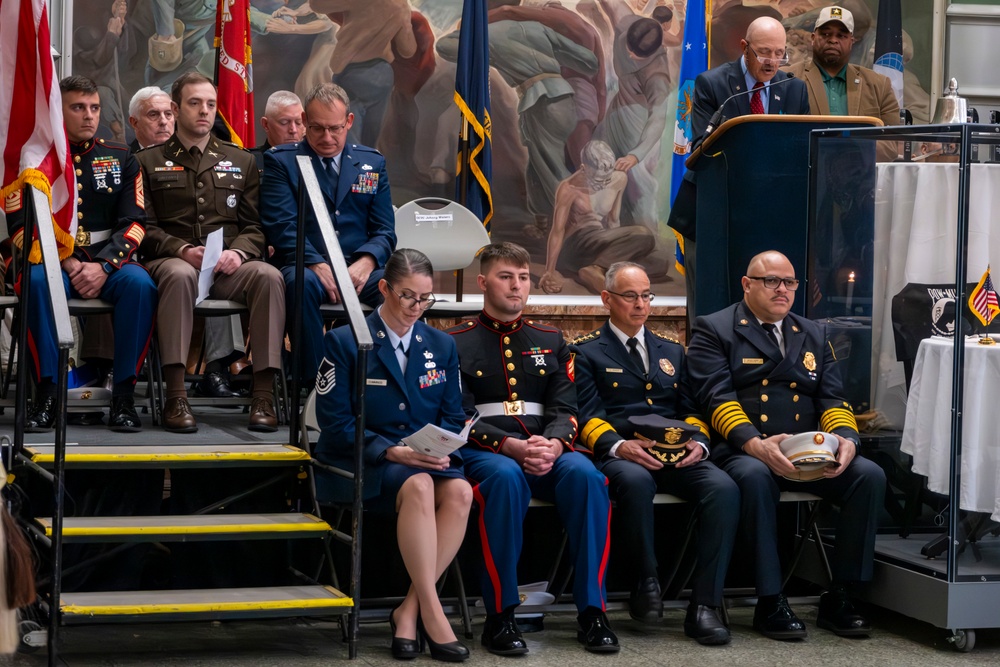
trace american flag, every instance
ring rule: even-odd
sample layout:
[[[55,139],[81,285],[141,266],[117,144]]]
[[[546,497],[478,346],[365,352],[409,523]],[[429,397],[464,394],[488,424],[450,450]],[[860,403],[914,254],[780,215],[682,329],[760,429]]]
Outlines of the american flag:
[[[26,194],[24,188],[29,185],[45,193],[50,201],[55,234],[60,260],[68,257],[73,250],[77,224],[75,188],[75,176],[63,123],[61,96],[52,58],[46,0],[0,0],[0,147],[3,151],[0,163],[0,195],[3,199],[5,211],[13,212],[25,204]],[[29,258],[33,263],[41,261],[40,246],[35,240]]]
[[[989,325],[992,320],[1000,311],[1000,304],[998,304],[998,297],[992,282],[989,267],[987,269],[970,295],[968,302],[971,310],[983,325]]]

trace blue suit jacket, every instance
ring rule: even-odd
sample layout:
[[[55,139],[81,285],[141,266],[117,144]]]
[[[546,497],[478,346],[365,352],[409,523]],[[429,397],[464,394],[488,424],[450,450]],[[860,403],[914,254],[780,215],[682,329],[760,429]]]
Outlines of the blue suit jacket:
[[[582,443],[594,452],[596,461],[603,458],[617,441],[635,438],[627,418],[633,415],[657,414],[666,418],[684,420],[699,428],[703,433],[694,439],[708,446],[708,425],[699,417],[696,404],[688,386],[684,348],[680,343],[645,328],[644,338],[649,360],[649,373],[644,376],[632,361],[626,348],[605,323],[601,328],[573,341],[572,349],[575,353],[575,364]]]
[[[384,157],[374,149],[359,145],[346,145],[341,155],[339,182],[335,193],[324,173],[322,162],[306,141],[276,147],[264,153],[264,169],[266,176],[261,183],[261,220],[268,242],[276,248],[272,262],[280,267],[294,264],[298,213],[298,194],[301,176],[295,158],[300,155],[310,156],[345,257],[349,264],[365,253],[373,255],[378,267],[383,267],[395,248],[394,216]],[[329,261],[316,218],[310,207],[307,217],[305,264],[309,265]]]
[[[694,90],[692,130],[695,145],[700,144],[710,119],[728,97],[747,90],[746,82],[739,58],[704,72],[696,78]],[[787,73],[779,70],[770,81],[768,111],[769,115],[780,114],[809,114],[808,90],[804,82],[797,80],[776,85],[790,77]],[[725,104],[723,119],[732,118],[750,114],[750,95],[743,94]]]
[[[419,321],[414,324],[410,345],[406,373],[402,373],[378,311],[374,311],[366,318],[375,346],[367,356],[365,456],[365,498],[377,496],[381,490],[382,467],[386,450],[429,423],[457,433],[464,428],[466,416],[463,410],[457,350],[451,337]],[[342,326],[326,334],[324,341],[325,348],[317,379],[317,417],[321,432],[315,453],[318,460],[346,470],[354,470],[355,417],[357,398],[355,391],[357,352],[356,344],[348,326]],[[327,502],[349,502],[353,496],[353,482],[320,470],[317,476],[317,489],[320,499]],[[452,467],[462,465],[460,449],[451,455]]]

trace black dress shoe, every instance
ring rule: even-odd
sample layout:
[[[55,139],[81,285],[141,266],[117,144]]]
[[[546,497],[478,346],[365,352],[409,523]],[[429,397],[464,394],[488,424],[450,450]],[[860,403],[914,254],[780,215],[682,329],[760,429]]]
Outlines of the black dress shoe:
[[[52,430],[55,419],[55,413],[56,405],[55,396],[51,395],[44,395],[36,397],[32,407],[25,419],[25,432],[32,433],[36,433],[47,432]]]
[[[466,660],[470,657],[470,653],[467,647],[460,641],[455,641],[444,643],[438,643],[432,640],[423,625],[422,621],[418,616],[417,625],[417,630],[421,640],[427,644],[431,658],[436,660],[448,662],[461,662]]]
[[[108,426],[110,430],[117,432],[137,432],[141,430],[141,422],[134,405],[134,397],[131,395],[112,397]]]
[[[871,626],[865,617],[858,613],[844,589],[837,588],[821,595],[817,620],[817,625],[821,628],[826,629],[840,636],[848,637],[857,636],[868,636],[871,632]]]
[[[595,653],[611,653],[618,652],[620,648],[617,637],[611,628],[605,613],[589,606],[586,611],[578,616],[579,629],[577,636],[579,642],[583,643],[586,650]]]
[[[632,619],[643,623],[650,624],[656,623],[663,616],[663,604],[658,580],[654,577],[650,577],[640,582],[630,595],[629,602],[629,614]]]
[[[104,425],[103,412],[99,411],[91,411],[89,412],[72,412],[67,415],[67,425],[74,426],[91,426]]]
[[[220,372],[212,372],[204,375],[200,382],[196,383],[195,388],[196,395],[204,397],[217,398],[238,398],[240,394],[231,388],[225,376]]]
[[[808,635],[804,624],[794,613],[789,606],[784,594],[777,595],[759,598],[754,615],[753,628],[765,636],[774,639],[804,639]]]
[[[513,656],[522,655],[528,653],[528,648],[515,619],[513,611],[514,606],[499,614],[493,615],[487,615],[481,640],[482,645],[491,653],[504,656]]]
[[[702,645],[721,645],[728,644],[731,639],[730,631],[720,619],[717,608],[709,606],[691,604],[688,608],[684,624],[685,635],[693,639]]]
[[[389,622],[392,634],[391,652],[394,659],[401,660],[407,660],[416,658],[422,651],[418,639],[401,638],[396,636],[396,625],[394,619],[394,614],[398,606],[389,613]]]

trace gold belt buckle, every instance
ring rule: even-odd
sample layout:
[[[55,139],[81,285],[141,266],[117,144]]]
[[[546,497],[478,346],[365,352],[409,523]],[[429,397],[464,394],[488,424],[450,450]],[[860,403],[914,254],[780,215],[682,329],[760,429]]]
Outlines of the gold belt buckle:
[[[503,401],[503,403],[505,416],[520,416],[525,414],[525,402],[522,400]]]
[[[91,237],[90,232],[85,231],[79,228],[75,238],[76,245],[83,246],[89,246]]]

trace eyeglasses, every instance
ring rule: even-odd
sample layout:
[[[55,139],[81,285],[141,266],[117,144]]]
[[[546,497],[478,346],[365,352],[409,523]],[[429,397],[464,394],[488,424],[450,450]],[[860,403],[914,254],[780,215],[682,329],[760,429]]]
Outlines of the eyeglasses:
[[[418,298],[411,295],[401,294],[394,289],[390,283],[386,282],[389,288],[399,299],[401,305],[405,308],[410,308],[417,306],[422,310],[426,310],[432,307],[437,300],[435,296],[431,294],[423,298]]]
[[[788,65],[790,61],[785,51],[780,51],[772,55],[768,50],[763,57],[757,54],[753,47],[748,43],[747,46],[758,62],[762,65],[774,65],[779,67]]]
[[[652,293],[644,293],[640,294],[633,292],[619,293],[608,290],[609,293],[620,297],[630,303],[635,303],[641,299],[644,303],[652,302],[656,295]]]
[[[765,288],[772,289],[776,289],[781,283],[789,291],[794,291],[798,288],[800,281],[799,279],[789,278],[781,278],[774,276],[756,277],[748,276],[749,279],[762,281]]]
[[[328,133],[334,136],[338,135],[345,131],[347,127],[346,123],[337,125],[329,126],[310,124],[306,127],[308,131],[316,135],[322,136]]]

